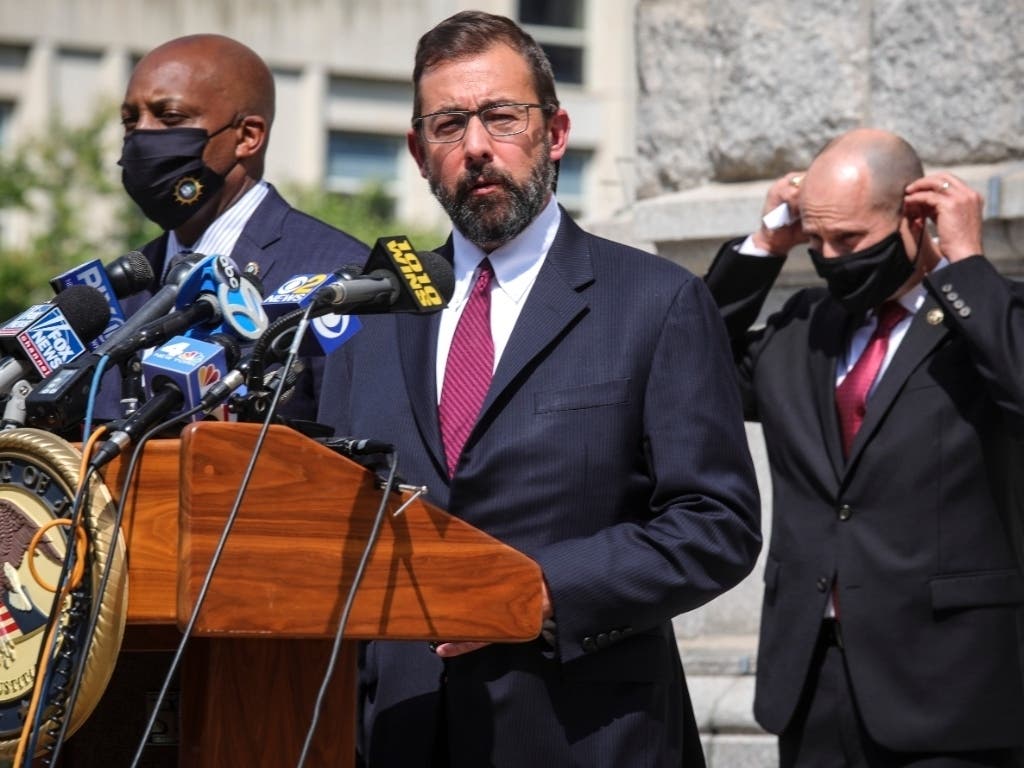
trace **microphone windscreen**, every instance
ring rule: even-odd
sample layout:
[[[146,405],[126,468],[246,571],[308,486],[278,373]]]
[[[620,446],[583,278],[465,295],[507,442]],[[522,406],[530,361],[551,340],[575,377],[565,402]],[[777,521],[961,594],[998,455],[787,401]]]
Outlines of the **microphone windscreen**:
[[[138,250],[128,252],[112,262],[106,268],[107,274],[115,294],[119,298],[126,298],[149,288],[155,277],[152,266],[146,257]]]
[[[52,303],[61,310],[69,324],[79,338],[91,341],[103,332],[110,320],[110,308],[104,295],[96,289],[85,285],[71,285],[53,298]]]
[[[416,254],[431,280],[446,304],[451,298],[454,292],[455,280],[453,267],[444,257],[433,251],[417,251]]]

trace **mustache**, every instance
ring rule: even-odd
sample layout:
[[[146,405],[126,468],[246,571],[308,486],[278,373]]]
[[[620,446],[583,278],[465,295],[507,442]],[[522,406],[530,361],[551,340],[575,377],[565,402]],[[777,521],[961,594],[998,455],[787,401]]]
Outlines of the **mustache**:
[[[461,197],[467,196],[476,186],[487,185],[501,186],[507,188],[513,185],[513,180],[508,173],[494,168],[481,167],[469,169],[461,176],[456,185],[456,194]]]

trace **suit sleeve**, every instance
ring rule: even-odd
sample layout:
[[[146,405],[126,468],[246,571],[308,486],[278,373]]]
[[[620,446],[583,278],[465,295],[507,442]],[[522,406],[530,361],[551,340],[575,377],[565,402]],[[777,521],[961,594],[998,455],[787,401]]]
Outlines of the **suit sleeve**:
[[[697,607],[734,586],[751,570],[760,548],[759,497],[745,434],[734,369],[722,321],[702,281],[689,278],[677,293],[663,322],[652,357],[643,402],[644,451],[651,487],[647,509],[624,510],[619,522],[586,537],[556,542],[535,553],[551,591],[557,625],[557,652],[564,662],[593,650],[592,637],[630,634],[654,627],[681,613]]]
[[[765,257],[740,254],[737,250],[743,239],[736,239],[723,244],[704,278],[707,286],[723,318],[737,369],[745,419],[752,421],[759,421],[753,387],[753,372],[759,350],[770,335],[769,328],[752,329],[775,281],[784,266],[785,258],[771,256]]]
[[[1024,427],[1024,378],[1020,375],[1024,367],[1024,288],[999,274],[992,263],[983,256],[978,255],[949,265],[930,274],[925,281],[925,286],[942,307],[944,322],[965,339],[979,374],[986,382],[993,399],[1002,410]]]

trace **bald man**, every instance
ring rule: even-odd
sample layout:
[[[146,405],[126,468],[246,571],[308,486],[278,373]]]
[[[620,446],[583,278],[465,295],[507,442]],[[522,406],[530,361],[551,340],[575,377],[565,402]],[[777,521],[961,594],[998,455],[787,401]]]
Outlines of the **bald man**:
[[[269,68],[255,52],[233,39],[203,33],[171,40],[145,55],[132,73],[120,112],[125,132],[121,162],[125,191],[164,232],[141,249],[154,267],[156,290],[169,260],[181,251],[230,255],[240,267],[255,269],[267,295],[296,273],[320,273],[364,262],[369,249],[353,237],[291,207],[262,176],[274,110],[274,82]],[[170,654],[122,653],[112,680],[96,712],[68,744],[65,754],[74,767],[128,765],[149,714],[148,706],[170,666]],[[291,398],[280,411],[292,420],[315,420],[323,359],[308,359]],[[142,765],[176,765],[176,734],[157,733]],[[98,417],[115,418],[121,416],[119,371],[105,378],[97,410]],[[123,302],[127,313],[137,311],[152,294],[147,292]]]
[[[296,273],[328,272],[345,265],[364,263],[368,248],[354,238],[293,208],[262,178],[275,105],[274,82],[269,68],[255,52],[233,39],[219,35],[199,34],[173,39],[144,55],[132,73],[120,111],[125,133],[120,163],[124,188],[148,218],[158,224],[165,232],[141,249],[154,267],[156,290],[170,259],[182,251],[230,255],[240,268],[255,270],[267,295]],[[281,412],[296,419],[315,419],[321,367],[320,360],[306,361],[307,368]],[[117,382],[104,381],[104,408],[98,413],[111,418],[119,416]],[[127,312],[136,311],[149,297],[148,293],[125,302]]]
[[[1000,275],[982,253],[982,198],[949,172],[925,175],[913,147],[891,133],[860,128],[831,141],[805,172],[787,174],[769,189],[764,210],[767,225],[721,248],[706,278],[728,324],[743,390],[746,418],[762,422],[772,473],[774,523],[767,557],[754,715],[767,730],[778,734],[781,766],[1019,766],[1024,738],[1024,687],[1022,669],[1024,582],[1021,566],[1020,502],[1016,479],[1022,474],[1024,426],[1024,290]],[[758,330],[750,330],[790,250],[804,242],[824,286],[799,291]]]

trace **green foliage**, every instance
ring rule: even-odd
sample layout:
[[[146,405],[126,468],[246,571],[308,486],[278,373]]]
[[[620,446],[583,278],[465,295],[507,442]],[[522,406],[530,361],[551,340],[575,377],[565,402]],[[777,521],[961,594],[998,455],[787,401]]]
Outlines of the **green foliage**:
[[[344,195],[317,189],[291,187],[284,196],[297,208],[336,227],[345,231],[371,246],[378,238],[391,235],[405,235],[417,249],[424,250],[435,248],[444,242],[448,234],[439,230],[414,227],[399,221],[393,215],[393,203],[382,187],[376,184],[367,186],[354,195]]]
[[[111,159],[112,149],[103,137],[116,121],[116,110],[105,105],[84,123],[72,126],[64,124],[58,116],[52,117],[45,131],[33,136],[0,159],[0,210],[21,210],[31,215],[33,235],[24,249],[0,251],[0,317],[7,318],[29,305],[53,296],[47,280],[72,266],[96,257],[108,261],[129,248],[150,238],[157,229],[146,221],[123,192]],[[112,218],[104,225],[103,218],[112,214]]]

